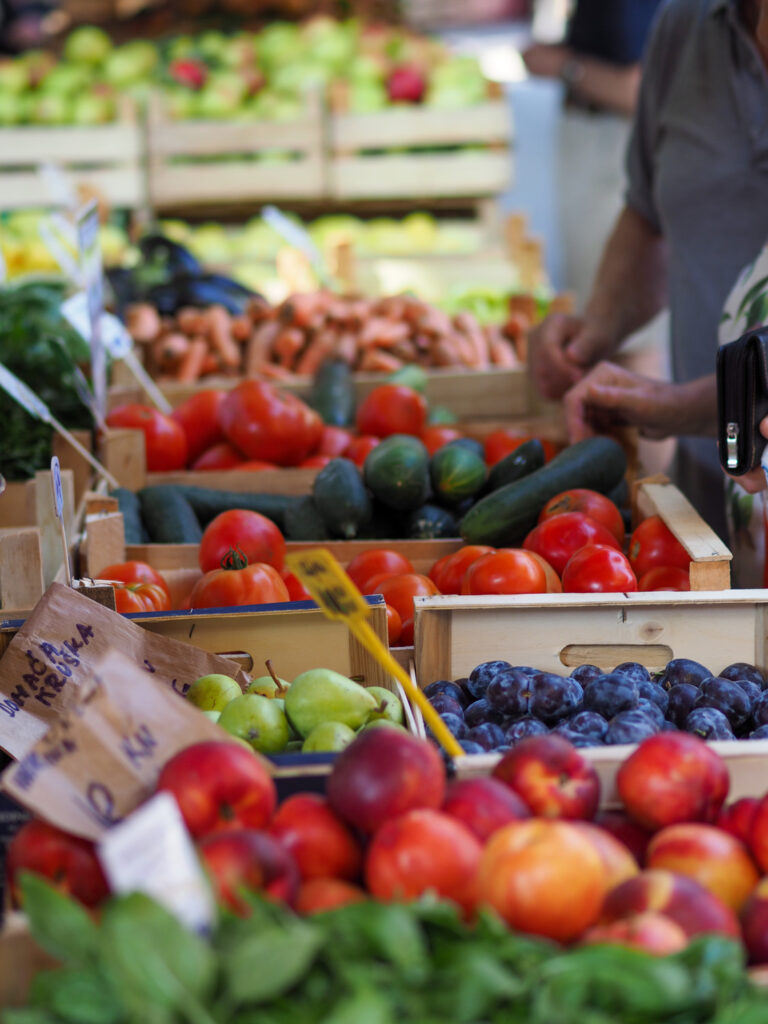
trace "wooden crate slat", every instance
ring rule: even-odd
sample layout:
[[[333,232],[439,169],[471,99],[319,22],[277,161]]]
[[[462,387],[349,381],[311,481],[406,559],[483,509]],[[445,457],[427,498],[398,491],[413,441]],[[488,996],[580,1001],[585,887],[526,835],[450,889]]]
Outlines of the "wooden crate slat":
[[[89,171],[82,171],[65,167],[65,172],[74,183],[89,186],[105,197],[113,207],[136,208],[144,203],[144,192],[142,172],[137,168],[127,166]],[[49,207],[53,205],[50,192],[40,176],[34,172],[0,171],[0,207],[5,210],[22,209],[36,206]]]
[[[486,152],[431,154],[391,154],[372,156],[340,156],[333,160],[331,171],[331,186],[334,197],[340,199],[403,198],[434,198],[456,196],[474,197],[497,194],[508,186],[512,171],[512,163],[509,153]]]
[[[206,164],[150,164],[149,186],[152,202],[158,206],[180,206],[185,204],[245,201],[260,198],[314,198],[321,193],[322,167],[319,161],[308,159],[276,164],[234,159],[226,163]]]
[[[675,487],[657,483],[641,484],[641,493],[638,497],[638,506],[644,516],[659,515],[668,523],[671,530],[692,558],[699,562],[716,561],[722,559],[731,560],[732,556],[730,551],[718,536],[699,515],[685,496]]]
[[[490,101],[467,109],[457,110],[442,110],[423,107],[401,107],[372,114],[339,114],[332,117],[330,130],[333,150],[344,150],[372,148],[379,149],[389,146],[478,143],[510,142],[513,137],[509,107],[505,101]]]
[[[44,161],[68,164],[111,164],[123,161],[138,161],[142,152],[141,132],[137,124],[119,122],[95,126],[53,126],[46,128],[29,127],[7,128],[0,129],[0,167],[19,166],[34,166]]]
[[[222,152],[249,153],[265,149],[292,149],[305,152],[313,142],[319,143],[318,124],[309,117],[290,122],[252,121],[217,122],[213,121],[168,121],[155,125],[150,134],[150,146],[153,156],[211,156]]]

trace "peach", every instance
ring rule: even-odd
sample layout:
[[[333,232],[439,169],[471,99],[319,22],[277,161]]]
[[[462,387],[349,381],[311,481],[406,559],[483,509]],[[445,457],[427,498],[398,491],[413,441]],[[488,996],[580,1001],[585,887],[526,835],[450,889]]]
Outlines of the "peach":
[[[718,933],[739,939],[740,933],[738,921],[732,910],[694,879],[670,871],[654,869],[644,871],[608,892],[601,913],[601,922],[607,923],[648,911],[664,914],[677,923],[689,937],[700,934]]]
[[[592,819],[599,804],[600,784],[595,768],[578,750],[563,737],[551,733],[526,738],[516,744],[514,748],[504,755],[493,771],[493,776],[503,782],[519,796],[536,816],[548,818],[579,819]]]
[[[639,874],[639,866],[629,849],[612,834],[594,824],[586,822],[573,822],[572,825],[593,844],[602,860],[606,890],[610,890],[627,879]]]
[[[679,952],[687,946],[689,940],[684,930],[670,918],[662,914],[651,912],[645,912],[606,924],[598,924],[587,930],[582,939],[582,944],[610,943],[640,950],[659,956],[666,956]]]
[[[460,822],[444,813],[427,809],[417,809],[386,821],[374,836],[367,851],[364,871],[367,888],[376,898],[387,901],[416,899],[427,891],[433,891],[442,897],[456,903],[466,912],[472,911],[476,902],[475,880],[482,848],[475,836]]]
[[[575,939],[598,919],[605,891],[603,863],[593,843],[568,822],[535,819],[506,825],[492,836],[484,848],[478,873],[478,902],[494,909],[512,928],[566,942]]]
[[[750,963],[763,965],[768,964],[768,877],[761,879],[744,906],[741,917],[743,937],[748,952]]]
[[[307,914],[320,913],[353,903],[361,902],[367,899],[366,893],[358,886],[338,878],[324,877],[314,877],[302,883],[295,901],[294,908],[299,914]]]
[[[644,865],[647,848],[652,833],[632,820],[623,811],[613,810],[599,811],[595,818],[595,823],[610,833],[628,848],[639,865]]]
[[[647,868],[673,871],[694,879],[738,913],[760,878],[747,849],[742,842],[730,834],[714,826],[694,823],[669,826],[656,834],[648,847]]]
[[[722,808],[715,822],[718,827],[734,836],[749,847],[752,823],[758,806],[760,802],[758,798],[746,797],[729,804]]]
[[[477,778],[455,781],[449,785],[442,811],[462,822],[481,842],[485,842],[497,829],[511,822],[530,818],[530,812],[519,796],[498,780],[491,778]]]
[[[299,872],[290,854],[276,839],[262,831],[251,829],[234,829],[230,831],[214,832],[200,841],[198,849],[203,864],[212,882],[218,901],[240,916],[248,916],[252,910],[242,895],[243,891],[258,892],[273,900],[292,904],[298,892],[300,880]]]
[[[724,761],[709,745],[696,736],[682,732],[663,732],[645,739],[621,766],[617,774],[618,791],[630,816],[644,827],[656,830],[672,824],[691,821],[714,822],[727,796],[730,777]]]
[[[299,793],[288,798],[280,805],[268,827],[269,833],[285,846],[292,855],[304,880],[319,877],[334,877],[350,880],[357,878],[360,872],[362,857],[360,846],[345,823],[332,811],[324,797],[313,793]]]
[[[758,865],[763,872],[768,872],[768,793],[759,802],[755,810],[750,827],[749,838],[749,845],[752,853]]]

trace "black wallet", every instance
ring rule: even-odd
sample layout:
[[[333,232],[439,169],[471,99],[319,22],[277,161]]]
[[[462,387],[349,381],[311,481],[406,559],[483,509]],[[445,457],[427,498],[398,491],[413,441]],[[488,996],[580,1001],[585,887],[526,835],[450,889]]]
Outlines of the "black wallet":
[[[717,356],[718,438],[719,457],[723,470],[732,475],[742,475],[759,466],[766,441],[759,430],[760,421],[768,415],[768,328],[761,328],[749,332],[738,339],[719,348]]]

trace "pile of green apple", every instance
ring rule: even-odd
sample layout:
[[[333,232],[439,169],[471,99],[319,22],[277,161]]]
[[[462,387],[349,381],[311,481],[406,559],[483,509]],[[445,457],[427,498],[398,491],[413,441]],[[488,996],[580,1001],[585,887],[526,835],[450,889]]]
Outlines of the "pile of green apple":
[[[345,748],[361,730],[382,726],[404,728],[403,705],[394,693],[382,687],[367,687],[331,669],[317,668],[303,672],[291,682],[276,676],[267,661],[268,674],[253,680],[244,692],[233,678],[218,673],[199,678],[187,691],[186,698],[225,730],[255,751],[266,755],[296,752],[336,752]]]

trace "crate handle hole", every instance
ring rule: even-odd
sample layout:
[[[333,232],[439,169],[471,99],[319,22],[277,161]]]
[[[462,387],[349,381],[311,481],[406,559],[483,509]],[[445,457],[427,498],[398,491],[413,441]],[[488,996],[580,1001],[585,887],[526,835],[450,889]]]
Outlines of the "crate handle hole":
[[[254,660],[252,655],[246,652],[239,651],[237,652],[215,652],[220,656],[236,662],[242,670],[248,673],[252,672],[254,664]]]
[[[632,661],[638,662],[649,668],[662,669],[674,656],[673,650],[667,645],[636,644],[630,645],[573,644],[564,646],[559,656],[563,665],[572,668],[584,664],[593,664],[600,668],[611,669],[622,663]]]

